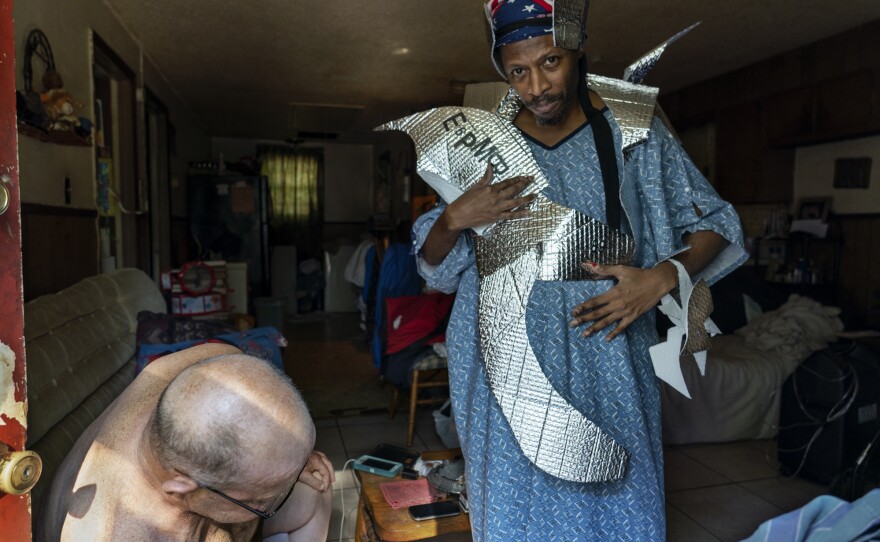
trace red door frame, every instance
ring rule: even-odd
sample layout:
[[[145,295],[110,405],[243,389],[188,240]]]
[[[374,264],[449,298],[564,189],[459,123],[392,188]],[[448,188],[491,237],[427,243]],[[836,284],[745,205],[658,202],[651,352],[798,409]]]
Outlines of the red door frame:
[[[0,340],[12,349],[15,355],[15,366],[13,371],[14,401],[27,403],[23,323],[20,211],[17,138],[15,102],[15,57],[12,8],[13,0],[0,0],[0,176],[10,194],[9,208],[0,218]],[[0,494],[0,530],[3,540],[9,542],[31,541],[30,495],[17,496]],[[13,450],[24,450],[26,420],[8,417],[6,413],[0,413],[0,441]],[[8,390],[0,388],[0,394],[7,394]]]

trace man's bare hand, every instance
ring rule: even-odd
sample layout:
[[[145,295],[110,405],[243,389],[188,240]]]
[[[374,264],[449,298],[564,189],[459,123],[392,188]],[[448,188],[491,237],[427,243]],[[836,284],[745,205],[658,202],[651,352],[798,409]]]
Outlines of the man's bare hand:
[[[335,472],[331,462],[324,453],[317,451],[313,451],[308,459],[305,467],[300,475],[298,480],[319,492],[323,493],[329,490],[335,481]]]
[[[493,170],[490,164],[481,180],[449,205],[445,211],[448,227],[453,230],[462,231],[466,229],[494,223],[501,220],[523,217],[528,215],[528,210],[519,208],[532,202],[536,198],[534,194],[519,197],[520,193],[533,181],[533,177],[517,176],[492,185]]]
[[[606,336],[606,341],[610,341],[625,330],[630,324],[647,311],[656,306],[660,299],[677,286],[677,269],[670,263],[664,263],[652,269],[643,269],[627,266],[604,266],[587,261],[585,268],[599,276],[617,279],[617,284],[608,291],[577,306],[572,311],[573,318],[570,323],[570,327],[576,327],[588,322],[593,322],[583,334],[585,338],[617,322],[616,327]]]

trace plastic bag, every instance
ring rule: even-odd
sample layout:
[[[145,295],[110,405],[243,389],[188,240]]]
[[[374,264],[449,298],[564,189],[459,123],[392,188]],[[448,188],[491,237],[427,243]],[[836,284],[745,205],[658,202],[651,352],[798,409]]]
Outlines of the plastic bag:
[[[439,409],[433,411],[433,415],[435,423],[435,429],[442,443],[448,448],[459,448],[460,444],[453,416],[451,410],[451,400],[448,399]]]

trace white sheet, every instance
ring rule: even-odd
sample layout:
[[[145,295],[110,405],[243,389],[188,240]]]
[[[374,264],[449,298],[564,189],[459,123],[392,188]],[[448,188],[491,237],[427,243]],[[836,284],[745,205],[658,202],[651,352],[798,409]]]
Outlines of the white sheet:
[[[779,309],[760,316],[732,335],[712,337],[705,377],[700,377],[696,362],[682,362],[683,377],[693,398],[689,399],[661,382],[661,396],[664,444],[673,445],[700,442],[718,442],[770,438],[776,435],[779,412],[779,393],[784,382],[797,366],[813,352],[825,347],[843,327],[838,317],[839,309],[822,306],[813,300],[794,295]]]

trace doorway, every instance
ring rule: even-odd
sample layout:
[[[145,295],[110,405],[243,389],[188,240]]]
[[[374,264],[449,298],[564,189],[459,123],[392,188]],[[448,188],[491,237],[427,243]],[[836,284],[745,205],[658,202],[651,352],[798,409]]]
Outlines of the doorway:
[[[170,144],[170,127],[167,107],[149,89],[145,87],[146,174],[147,182],[149,188],[151,255],[150,263],[153,279],[159,283],[161,270],[171,268],[171,245],[170,156],[173,150]]]
[[[137,116],[136,74],[96,33],[92,33],[93,67],[93,80],[95,92],[95,161],[100,263],[100,272],[108,272],[120,267],[136,267],[150,274],[153,262],[152,229],[150,211],[150,184],[148,178],[139,174],[138,155],[136,134]]]

